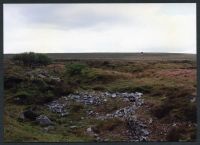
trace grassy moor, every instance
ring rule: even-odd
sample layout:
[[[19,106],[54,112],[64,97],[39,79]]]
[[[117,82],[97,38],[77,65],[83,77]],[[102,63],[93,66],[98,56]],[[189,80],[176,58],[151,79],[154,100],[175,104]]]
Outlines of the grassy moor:
[[[196,113],[197,109],[196,98],[197,85],[196,74],[196,55],[193,54],[157,53],[59,53],[40,54],[36,53],[24,53],[22,54],[4,54],[4,61],[4,141],[9,142],[91,142],[118,141],[195,141],[196,137],[197,118]]]

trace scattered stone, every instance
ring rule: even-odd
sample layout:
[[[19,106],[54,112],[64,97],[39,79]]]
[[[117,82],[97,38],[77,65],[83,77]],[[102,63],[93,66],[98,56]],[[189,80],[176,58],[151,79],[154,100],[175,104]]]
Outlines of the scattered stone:
[[[24,113],[23,112],[21,113],[20,114],[18,118],[20,121],[24,121],[25,119]]]
[[[139,105],[143,104],[143,100],[140,98],[142,94],[142,93],[137,92],[135,93],[116,93],[100,92],[79,92],[77,90],[77,92],[73,94],[69,94],[67,97],[64,98],[72,99],[76,101],[84,104],[85,105],[100,105],[104,103],[105,102],[107,102],[107,98],[110,97],[112,98],[121,97],[125,100],[123,101],[127,101],[136,102],[138,106]]]
[[[129,97],[129,101],[131,102],[135,102],[136,100],[137,99],[133,97]]]
[[[40,69],[37,69],[27,72],[26,76],[30,77],[32,81],[33,80],[36,78],[47,79],[57,82],[61,82],[61,79],[58,77],[54,76],[50,76],[48,71],[46,70]]]
[[[147,141],[147,138],[143,136],[141,136],[139,140],[140,141]]]
[[[61,79],[59,77],[55,77],[51,76],[50,79],[57,82],[61,82]]]
[[[145,129],[143,129],[141,130],[144,136],[148,136],[149,134],[149,132]]]
[[[60,114],[61,117],[62,115],[62,117],[67,115],[70,113],[66,111],[68,110],[65,109],[66,105],[66,103],[61,103],[61,101],[57,100],[55,100],[51,102],[45,105],[48,106],[48,107],[51,111],[55,113]]]
[[[38,77],[43,79],[47,77],[41,74],[39,74]]]
[[[61,113],[60,116],[63,117],[69,115],[69,112],[63,112],[65,113]]]
[[[112,94],[112,98],[115,98],[116,96],[116,94]]]
[[[98,136],[96,139],[96,141],[101,141],[101,138]]]
[[[48,117],[44,115],[41,115],[36,118],[36,122],[37,122],[42,126],[46,126],[53,125],[53,123]]]
[[[90,133],[92,132],[92,128],[90,126],[88,129],[87,127],[87,132]]]
[[[127,123],[129,131],[130,134],[132,139],[135,140],[141,141],[145,141],[147,140],[146,138],[149,134],[149,132],[146,128],[145,130],[146,126],[147,125],[145,125],[140,121],[136,119],[138,118],[128,118],[127,121]]]
[[[70,129],[74,129],[78,127],[76,126],[70,126]]]
[[[147,125],[146,125],[141,121],[139,121],[135,115],[136,110],[144,103],[143,99],[140,97],[144,94],[138,92],[134,93],[126,93],[128,92],[121,93],[115,92],[117,93],[101,92],[95,92],[97,91],[89,92],[85,91],[85,92],[78,92],[71,94],[67,95],[69,96],[64,96],[57,100],[51,102],[47,104],[47,105],[51,111],[61,115],[61,117],[69,114],[66,109],[67,107],[67,103],[71,100],[80,103],[84,105],[96,105],[94,106],[100,105],[108,101],[108,98],[114,99],[115,98],[119,98],[123,100],[124,101],[128,102],[129,105],[123,108],[121,108],[110,113],[106,114],[99,113],[102,115],[100,115],[96,112],[92,110],[87,110],[87,115],[90,116],[97,118],[95,119],[103,120],[115,118],[117,118],[121,120],[126,121],[128,125],[128,133],[126,134],[130,134],[130,140],[137,141],[146,141],[149,134],[150,134],[148,130],[147,129]],[[93,132],[92,127],[90,127],[86,129],[87,133],[92,136],[95,136],[97,141],[106,141],[102,139],[97,134]],[[76,128],[78,127],[76,126],[70,126],[71,129]],[[150,118],[149,123],[152,123],[152,118]],[[81,120],[85,119],[81,116]]]
[[[52,126],[48,126],[44,128],[44,131],[47,132],[54,129],[56,127]]]
[[[102,141],[107,142],[109,141],[109,139],[105,139]]]
[[[196,102],[196,97],[195,97],[191,99],[190,102],[192,103]]]
[[[151,117],[149,120],[149,124],[152,124],[153,123],[153,119]]]
[[[128,98],[124,98],[124,101],[129,102],[130,100]]]
[[[176,125],[176,123],[172,123],[174,124],[171,126],[175,127]]]

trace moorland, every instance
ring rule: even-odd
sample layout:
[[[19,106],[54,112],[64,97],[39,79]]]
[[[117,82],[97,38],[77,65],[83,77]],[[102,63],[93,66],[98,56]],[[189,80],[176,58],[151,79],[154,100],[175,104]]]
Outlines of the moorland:
[[[47,54],[26,53],[22,54],[4,54],[4,141],[9,142],[86,142],[119,141],[195,141],[196,137],[197,116],[196,99],[197,84],[196,77],[196,54],[148,53],[123,54],[119,53],[67,54]]]

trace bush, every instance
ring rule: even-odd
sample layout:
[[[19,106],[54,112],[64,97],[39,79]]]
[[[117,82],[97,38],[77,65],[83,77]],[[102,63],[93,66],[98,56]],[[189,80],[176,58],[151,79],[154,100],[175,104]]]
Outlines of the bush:
[[[16,86],[20,84],[23,80],[23,79],[17,76],[5,76],[4,81],[4,85],[5,89],[16,88]]]
[[[67,72],[66,70],[67,74],[69,74],[71,76],[79,75],[83,75],[87,70],[87,66],[83,64],[71,64],[66,66]]]
[[[24,104],[28,103],[29,99],[31,96],[32,95],[28,92],[24,91],[20,91],[16,93],[13,97],[14,102],[18,104]]]
[[[31,52],[27,53],[23,53],[15,55],[12,59],[14,61],[18,63],[30,66],[37,65],[47,65],[51,63],[51,59],[45,55],[43,54]]]

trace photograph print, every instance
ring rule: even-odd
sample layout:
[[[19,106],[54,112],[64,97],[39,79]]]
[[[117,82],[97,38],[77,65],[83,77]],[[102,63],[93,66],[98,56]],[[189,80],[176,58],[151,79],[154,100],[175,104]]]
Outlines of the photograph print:
[[[103,3],[51,4],[3,4],[4,81],[4,109],[3,118],[4,130],[3,134],[4,142],[114,142],[161,142],[165,141],[172,142],[191,142],[196,141],[197,121],[197,83],[196,40],[196,3],[113,3],[107,4]]]

